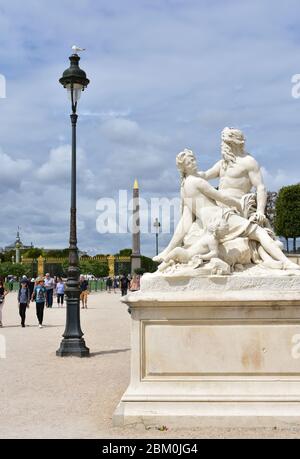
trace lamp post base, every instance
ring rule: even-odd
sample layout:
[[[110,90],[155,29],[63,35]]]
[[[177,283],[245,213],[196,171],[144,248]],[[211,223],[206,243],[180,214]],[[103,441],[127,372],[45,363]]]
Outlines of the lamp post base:
[[[61,343],[60,348],[56,351],[56,355],[62,357],[74,356],[77,357],[89,357],[90,353],[89,348],[87,348],[85,344],[85,340],[82,338],[64,338]]]

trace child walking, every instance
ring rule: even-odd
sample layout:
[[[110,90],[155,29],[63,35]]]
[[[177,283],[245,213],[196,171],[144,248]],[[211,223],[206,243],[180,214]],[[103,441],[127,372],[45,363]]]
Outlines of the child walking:
[[[19,314],[21,318],[21,325],[23,329],[25,327],[26,313],[26,309],[29,308],[30,298],[30,292],[29,287],[27,281],[21,281],[21,285],[19,289],[18,296],[19,310]]]
[[[32,297],[32,301],[36,301],[36,313],[38,320],[39,324],[39,328],[43,328],[43,320],[44,310],[46,298],[46,289],[44,285],[44,280],[40,278],[37,280],[37,284],[34,289]]]

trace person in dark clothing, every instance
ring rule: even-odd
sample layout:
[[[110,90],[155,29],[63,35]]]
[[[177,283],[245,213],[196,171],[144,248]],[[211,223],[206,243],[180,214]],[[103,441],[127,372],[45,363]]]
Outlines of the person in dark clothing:
[[[0,281],[0,327],[3,327],[2,320],[2,312],[5,301],[5,297],[8,293],[8,292],[5,287],[3,281]]]
[[[20,289],[22,285],[22,284],[26,283],[27,286],[29,286],[30,280],[26,277],[28,276],[23,275],[20,281]]]
[[[86,308],[87,310],[87,303],[89,291],[88,289],[89,285],[88,280],[85,279],[83,275],[81,275],[80,278],[80,299],[82,303],[82,309]]]
[[[109,292],[107,293],[111,293],[111,289],[113,285],[113,281],[112,281],[111,277],[108,277],[106,281],[106,290]]]
[[[130,281],[126,275],[123,275],[121,278],[120,282],[121,288],[121,295],[123,296],[127,295],[128,290],[130,283]]]
[[[113,285],[114,293],[118,293],[116,291],[119,287],[119,281],[117,277],[114,277],[113,280]]]
[[[14,283],[14,279],[15,278],[11,277],[8,282],[9,285],[9,289],[11,293],[13,291]]]
[[[22,279],[21,283],[21,287],[19,289],[18,296],[19,310],[19,314],[21,318],[21,325],[24,329],[25,326],[26,314],[26,309],[29,308],[30,298],[30,292],[27,281]]]
[[[41,278],[37,280],[37,284],[34,289],[34,291],[32,297],[32,301],[36,301],[36,313],[38,320],[39,324],[39,328],[43,328],[42,324],[43,324],[44,309],[45,305],[46,297],[46,289],[44,285],[44,280]]]

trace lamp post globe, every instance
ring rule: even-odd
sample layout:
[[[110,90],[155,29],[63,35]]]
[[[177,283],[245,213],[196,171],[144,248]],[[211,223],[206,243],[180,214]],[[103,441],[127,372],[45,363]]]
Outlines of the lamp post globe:
[[[71,177],[71,199],[70,222],[69,259],[68,278],[66,284],[66,325],[62,341],[59,348],[56,353],[59,357],[70,356],[89,357],[89,350],[86,346],[80,324],[80,296],[79,275],[80,275],[78,250],[77,243],[77,209],[76,205],[77,197],[76,186],[77,188],[76,177],[76,128],[78,116],[77,113],[77,104],[82,91],[88,86],[89,82],[84,71],[79,66],[80,57],[77,53],[70,56],[70,66],[63,74],[59,81],[67,90],[70,97],[72,113],[71,112],[72,136],[72,154]]]
[[[59,81],[67,90],[71,100],[72,106],[72,112],[76,114],[77,103],[81,96],[81,92],[85,90],[89,83],[90,82],[85,73],[79,66],[80,58],[78,54],[73,54],[69,57],[70,61],[70,67],[64,71],[62,76]]]

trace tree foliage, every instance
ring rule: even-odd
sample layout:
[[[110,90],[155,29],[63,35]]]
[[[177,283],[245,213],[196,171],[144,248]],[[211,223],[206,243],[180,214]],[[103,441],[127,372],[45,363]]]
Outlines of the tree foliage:
[[[274,227],[274,223],[276,212],[276,202],[278,194],[277,192],[268,192],[267,195],[267,200],[265,212],[266,216],[268,219],[272,227],[273,229]]]
[[[120,250],[120,252],[114,255],[117,256],[122,256],[126,257],[127,256],[131,256],[132,254],[132,249],[128,248],[127,248]]]
[[[300,183],[295,185],[287,186],[280,189],[277,199],[276,204],[276,214],[274,222],[274,226],[276,234],[285,238],[295,238],[300,237]]]
[[[95,260],[81,260],[80,263],[80,272],[83,274],[93,274],[96,278],[104,277],[108,276],[109,272],[109,268],[107,263],[100,263],[99,261]]]
[[[22,253],[22,256],[25,258],[33,259],[37,259],[39,256],[44,255],[44,252],[42,248],[31,248]]]
[[[30,273],[30,266],[21,264],[19,263],[5,262],[0,264],[0,277],[5,279],[8,275],[12,275],[17,277],[18,278],[24,275],[28,276]]]
[[[154,262],[151,258],[144,256],[142,256],[141,259],[141,269],[145,272],[149,272],[151,273],[156,271],[158,266],[158,263]]]
[[[15,257],[16,253],[14,249],[13,249],[11,250],[10,250],[6,252],[1,253],[0,258],[1,256],[1,262],[10,262],[12,261],[12,257]]]
[[[55,249],[47,250],[46,254],[45,252],[45,257],[54,258],[68,258],[69,254],[69,249],[67,248],[63,249]]]

